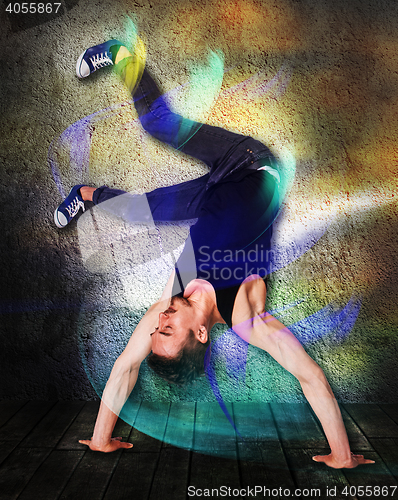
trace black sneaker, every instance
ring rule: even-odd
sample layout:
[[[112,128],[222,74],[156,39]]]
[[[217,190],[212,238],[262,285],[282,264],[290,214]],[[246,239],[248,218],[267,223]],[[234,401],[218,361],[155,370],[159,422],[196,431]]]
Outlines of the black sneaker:
[[[114,65],[114,58],[120,46],[123,45],[120,41],[114,39],[87,49],[78,57],[76,68],[76,73],[79,78],[85,78],[98,69],[110,65]],[[111,50],[111,46],[115,48],[115,51]]]
[[[85,209],[84,202],[80,194],[79,189],[85,185],[75,185],[71,190],[69,194],[65,200],[58,206],[54,213],[54,221],[58,228],[62,228],[66,226],[78,213],[81,208],[84,213]]]

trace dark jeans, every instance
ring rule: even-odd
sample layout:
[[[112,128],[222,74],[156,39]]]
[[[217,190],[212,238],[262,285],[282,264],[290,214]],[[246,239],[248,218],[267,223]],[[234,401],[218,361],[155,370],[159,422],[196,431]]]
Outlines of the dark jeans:
[[[154,221],[176,221],[197,218],[204,199],[204,194],[214,186],[230,181],[236,182],[246,175],[249,169],[254,170],[264,165],[278,169],[277,161],[269,149],[260,142],[252,138],[228,131],[224,129],[192,121],[172,112],[166,103],[150,74],[145,69],[141,80],[133,96],[134,104],[143,127],[154,137],[181,151],[202,161],[210,168],[209,173],[197,179],[172,186],[159,188],[145,195],[130,195],[122,191],[104,186],[95,190],[93,200],[95,204],[107,202],[104,206],[106,210],[121,216],[127,221],[136,222],[148,220],[148,205]],[[113,203],[108,201],[122,194],[125,195]],[[142,203],[142,196],[145,196],[148,203]]]

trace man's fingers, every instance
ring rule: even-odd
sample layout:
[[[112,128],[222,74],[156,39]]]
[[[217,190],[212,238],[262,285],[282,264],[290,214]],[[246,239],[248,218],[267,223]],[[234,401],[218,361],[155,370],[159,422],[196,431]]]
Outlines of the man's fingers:
[[[363,455],[352,454],[353,458],[360,464],[366,464],[375,463],[375,461],[369,459],[365,459]]]
[[[371,464],[376,462],[374,461],[369,459],[365,459],[363,455],[354,455],[354,457],[358,463],[359,464]]]
[[[122,441],[122,437],[114,437],[110,440],[113,440]]]
[[[90,440],[79,440],[79,443],[89,446],[90,444]]]
[[[120,446],[121,448],[125,448],[128,449],[133,447],[133,444],[132,443],[122,442],[121,441]]]

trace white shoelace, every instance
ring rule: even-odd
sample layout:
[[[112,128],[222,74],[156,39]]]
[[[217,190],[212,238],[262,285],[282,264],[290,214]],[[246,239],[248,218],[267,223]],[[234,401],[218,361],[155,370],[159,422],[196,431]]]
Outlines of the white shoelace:
[[[81,207],[84,213],[85,209],[84,204],[84,202],[80,201],[77,196],[70,204],[70,205],[66,207],[66,209],[70,217],[73,218],[78,212]]]
[[[113,65],[113,61],[112,60],[109,56],[107,52],[103,53],[94,55],[96,56],[90,57],[90,60],[94,68],[94,70],[96,70],[102,67]]]

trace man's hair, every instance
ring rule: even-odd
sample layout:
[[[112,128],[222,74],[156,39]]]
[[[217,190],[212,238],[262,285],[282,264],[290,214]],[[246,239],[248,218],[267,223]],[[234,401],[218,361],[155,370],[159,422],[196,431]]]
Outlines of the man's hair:
[[[206,352],[210,344],[210,336],[206,343],[201,343],[195,336],[194,331],[190,329],[187,341],[184,346],[176,357],[172,358],[151,353],[147,360],[148,366],[161,377],[169,382],[180,385],[193,381],[197,377],[204,375],[205,370],[205,358]],[[209,356],[206,356],[207,361]]]

